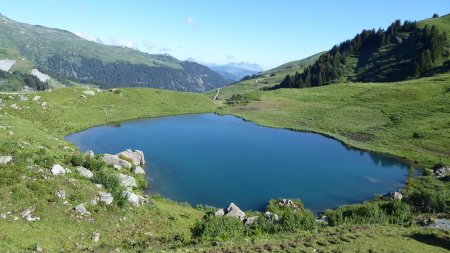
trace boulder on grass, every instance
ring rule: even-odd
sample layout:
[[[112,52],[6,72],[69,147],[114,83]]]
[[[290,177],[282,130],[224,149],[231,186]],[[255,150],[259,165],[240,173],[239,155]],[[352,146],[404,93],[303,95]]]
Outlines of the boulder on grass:
[[[117,167],[129,169],[132,167],[132,164],[129,162],[120,158],[116,155],[107,154],[103,154],[101,158],[106,164],[111,165],[115,167],[117,166]]]

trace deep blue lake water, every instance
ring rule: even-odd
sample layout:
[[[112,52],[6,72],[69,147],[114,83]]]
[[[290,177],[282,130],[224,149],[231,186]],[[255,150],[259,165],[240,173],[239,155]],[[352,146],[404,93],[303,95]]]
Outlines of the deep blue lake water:
[[[262,127],[233,116],[224,116],[213,114],[195,114],[130,121],[118,124],[95,127],[67,136],[66,139],[77,145],[81,151],[90,149],[97,153],[108,153],[115,154],[128,148],[143,150],[148,164],[146,170],[150,186],[148,190],[174,200],[189,203],[193,205],[201,204],[223,207],[234,201],[242,209],[262,210],[271,198],[300,198],[306,207],[316,212],[346,204],[364,201],[378,194],[384,194],[403,187],[408,175],[408,166],[397,159],[374,153],[349,148],[335,140],[316,134]]]

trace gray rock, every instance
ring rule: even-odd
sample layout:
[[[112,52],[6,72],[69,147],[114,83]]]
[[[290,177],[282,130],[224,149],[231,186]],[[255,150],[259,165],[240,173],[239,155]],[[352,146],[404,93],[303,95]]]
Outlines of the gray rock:
[[[32,222],[40,220],[40,217],[36,216],[35,216],[32,214],[35,210],[35,206],[30,206],[30,207],[21,212],[21,217],[26,219],[28,221]]]
[[[395,192],[391,192],[383,196],[384,199],[391,200],[400,200],[404,197],[403,196],[400,192],[394,191]]]
[[[92,158],[96,157],[95,156],[94,152],[91,150],[87,150],[84,154],[89,157]]]
[[[91,241],[98,242],[100,238],[100,234],[97,232],[95,234],[94,232],[91,238],[93,240]]]
[[[60,188],[56,190],[55,194],[58,198],[63,199],[65,199],[66,195],[66,192],[62,189]]]
[[[124,190],[123,195],[128,198],[127,199],[131,205],[136,206],[138,206],[140,203],[140,198],[141,200],[140,196],[137,195],[129,191],[125,191]]]
[[[270,211],[268,211],[264,213],[264,216],[268,219],[275,222],[279,221],[279,216],[277,214],[269,212]]]
[[[19,100],[22,101],[28,101],[29,100],[28,96],[22,95],[20,97],[19,95]]]
[[[89,215],[92,214],[88,211],[87,210],[85,206],[83,205],[85,204],[79,204],[79,205],[75,207],[75,210],[78,214],[83,215]]]
[[[105,192],[98,192],[99,200],[101,202],[105,203],[106,205],[110,205],[112,203],[114,198],[113,197],[111,193]]]
[[[56,165],[53,165],[51,169],[51,173],[54,175],[64,174],[66,173],[66,169],[64,168],[60,165],[58,164],[54,164]]]
[[[31,206],[21,212],[21,217],[25,218],[27,216],[31,215],[35,210],[35,206]]]
[[[441,179],[449,175],[450,175],[450,165],[449,167],[445,167],[437,168],[433,170],[433,173],[436,178]]]
[[[39,96],[34,96],[32,100],[35,101],[41,100],[39,99],[42,97]]]
[[[258,217],[256,216],[252,216],[254,217],[249,217],[245,219],[244,224],[248,226],[252,225],[253,224],[257,221]]]
[[[46,107],[47,106],[47,102],[42,102],[41,105],[41,107]]]
[[[12,160],[13,159],[12,156],[0,156],[0,165],[2,165],[10,163]]]
[[[285,206],[290,207],[296,209],[300,208],[291,200],[289,199],[283,199],[277,203],[281,206]]]
[[[89,179],[93,177],[93,173],[89,170],[81,166],[78,166],[77,169],[81,176],[82,175],[84,177]]]
[[[133,170],[132,172],[135,174],[145,174],[145,173],[144,169],[140,166],[136,166]]]
[[[133,151],[130,149],[128,149],[116,155],[120,155],[129,159],[132,161],[133,165],[138,166],[136,165],[141,165],[145,164],[145,160],[143,152],[139,150],[135,150]]]
[[[233,203],[229,203],[231,204],[225,209],[225,217],[232,217],[237,218],[243,221],[246,217],[246,215],[238,206]]]
[[[18,104],[13,103],[15,104],[11,104],[10,107],[13,109],[21,109],[16,105]]]
[[[449,231],[450,229],[450,220],[446,219],[435,219],[432,224],[425,226],[425,228],[438,229]]]
[[[128,188],[138,187],[137,186],[136,181],[134,177],[123,174],[120,174],[119,177],[121,181],[122,185]]]
[[[225,212],[223,208],[218,209],[215,213],[214,211],[214,216],[219,217],[221,217],[225,215]]]
[[[96,95],[96,93],[94,91],[90,90],[87,90],[83,91],[84,94],[92,96]]]
[[[116,155],[107,154],[103,154],[101,158],[105,163],[109,165],[118,166],[129,169],[132,167],[132,164],[125,160],[121,159]]]

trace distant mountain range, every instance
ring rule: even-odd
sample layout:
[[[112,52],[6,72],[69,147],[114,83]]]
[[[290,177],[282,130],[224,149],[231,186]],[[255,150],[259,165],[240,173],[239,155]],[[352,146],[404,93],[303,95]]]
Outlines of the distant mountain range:
[[[209,67],[209,68],[222,75],[226,79],[234,82],[241,80],[244,76],[248,76],[256,74],[262,72],[263,70],[259,65],[246,62],[232,63],[223,64],[205,63],[197,62],[194,58],[189,58],[185,61],[196,62],[202,64]]]
[[[157,55],[145,53],[129,48],[101,44],[84,39],[68,31],[17,22],[0,14],[0,60],[7,66],[10,73],[30,74],[33,69],[37,69],[41,72],[52,77],[62,83],[68,85],[72,82],[98,85],[102,88],[125,87],[149,87],[181,91],[202,92],[221,87],[230,83],[221,75],[207,67],[197,63],[188,61],[181,61],[168,55]],[[0,91],[7,82],[0,80]],[[16,62],[10,67],[11,60]],[[5,77],[10,75],[0,75]]]

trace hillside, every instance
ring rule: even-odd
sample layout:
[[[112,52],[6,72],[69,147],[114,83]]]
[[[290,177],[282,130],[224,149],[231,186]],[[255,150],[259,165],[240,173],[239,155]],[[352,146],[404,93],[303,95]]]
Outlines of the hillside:
[[[241,80],[242,78],[246,76],[250,76],[261,72],[262,68],[259,66],[255,64],[245,63],[247,62],[243,62],[239,63],[230,63],[221,65],[217,64],[207,64],[205,65],[220,74],[225,78],[234,82],[237,81]]]
[[[449,40],[447,31],[450,20],[448,15],[426,20],[417,23],[406,21],[402,24],[398,19],[385,30],[381,29],[364,30],[352,39],[341,43],[320,56],[313,64],[302,72],[287,76],[281,83],[273,88],[299,88],[320,86],[338,82],[352,81],[367,82],[382,82],[406,80],[438,73],[448,72],[450,68]]]
[[[128,48],[115,46],[109,46],[86,40],[74,34],[67,31],[35,25],[20,23],[10,19],[0,14],[0,60],[15,60],[16,64],[11,67],[10,72],[19,71],[29,75],[32,69],[36,68],[40,71],[57,79],[61,82],[68,84],[68,80],[80,83],[95,84],[102,88],[125,87],[149,87],[182,91],[202,92],[226,85],[227,81],[219,74],[202,65],[196,63],[180,61],[168,55],[152,55]]]

